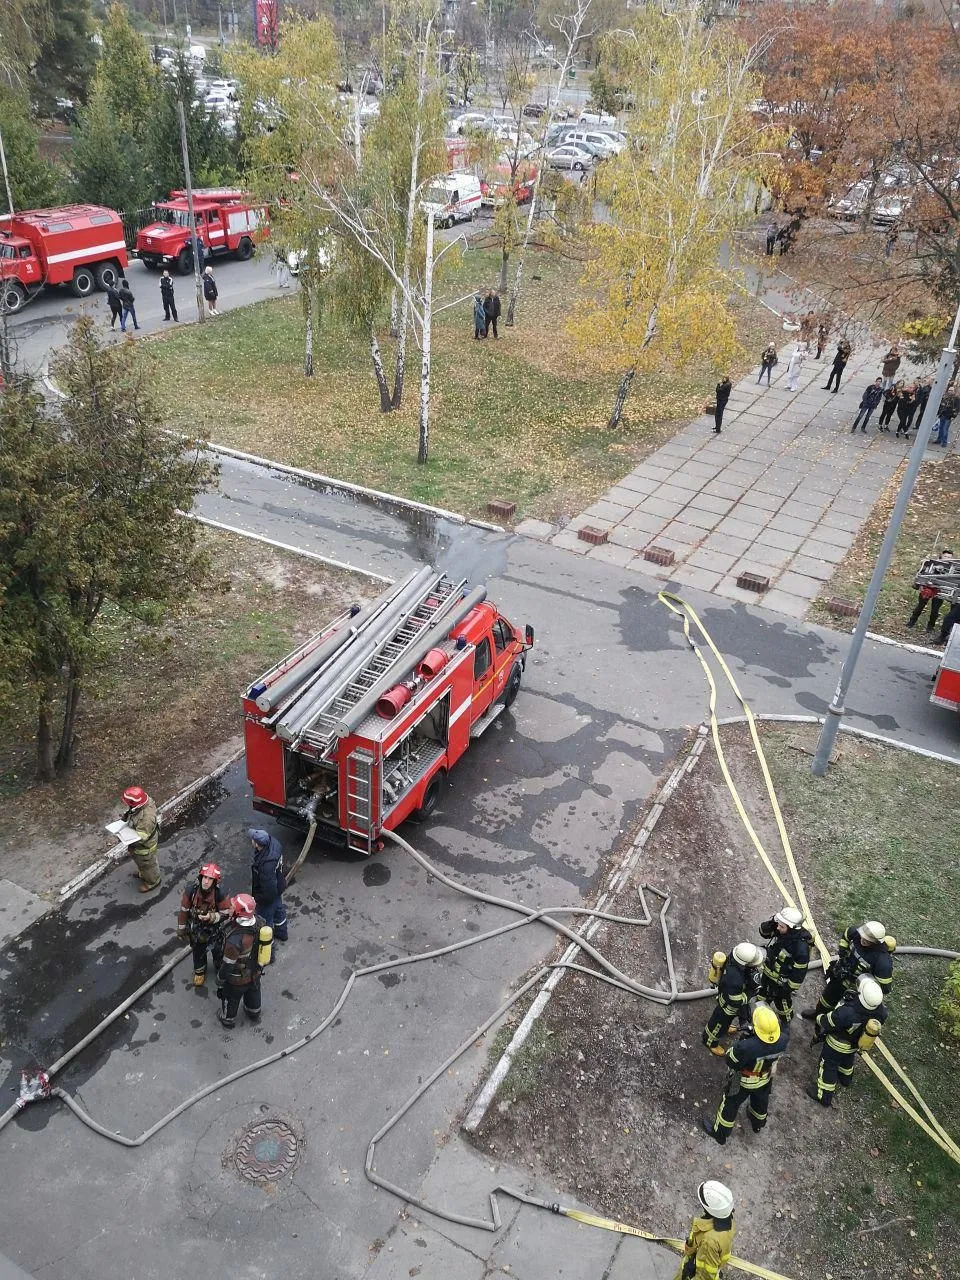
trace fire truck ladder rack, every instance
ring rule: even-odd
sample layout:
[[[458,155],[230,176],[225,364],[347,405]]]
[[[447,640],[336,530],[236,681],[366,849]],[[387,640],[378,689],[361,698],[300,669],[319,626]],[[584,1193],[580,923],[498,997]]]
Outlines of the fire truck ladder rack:
[[[936,588],[938,596],[944,600],[953,602],[960,600],[960,558],[946,556],[925,561],[915,578],[915,586],[919,588],[924,586]]]
[[[441,576],[439,580],[428,585],[416,604],[401,614],[397,627],[390,638],[358,670],[345,677],[345,681],[329,703],[300,733],[294,746],[306,743],[322,756],[329,752],[335,741],[337,727],[348,713],[389,673],[397,668],[397,680],[407,673],[402,662],[420,638],[452,608],[462,593],[466,580],[454,583]]]

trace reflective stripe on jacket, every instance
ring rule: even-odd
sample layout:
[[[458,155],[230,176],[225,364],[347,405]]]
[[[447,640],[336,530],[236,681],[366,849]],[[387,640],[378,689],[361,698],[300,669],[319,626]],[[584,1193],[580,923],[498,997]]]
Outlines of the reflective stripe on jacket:
[[[684,1248],[684,1263],[680,1273],[684,1280],[717,1280],[722,1266],[726,1264],[732,1254],[732,1248],[735,1232],[731,1219],[723,1219],[721,1227],[711,1218],[694,1218]]]

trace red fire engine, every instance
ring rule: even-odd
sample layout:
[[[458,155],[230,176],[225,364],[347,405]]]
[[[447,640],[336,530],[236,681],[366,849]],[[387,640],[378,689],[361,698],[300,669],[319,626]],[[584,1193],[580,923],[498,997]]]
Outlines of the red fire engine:
[[[252,202],[250,196],[242,191],[210,188],[195,190],[193,197],[197,234],[204,246],[205,256],[231,253],[241,260],[248,260],[254,253],[255,245],[269,236],[269,213],[265,205]],[[193,269],[193,254],[188,203],[185,190],[171,192],[170,200],[155,205],[158,220],[137,232],[136,252],[147,268],[174,267],[181,274],[189,274]]]
[[[313,825],[365,855],[378,850],[380,831],[396,829],[407,817],[424,818],[436,807],[447,772],[468,747],[517,696],[533,631],[527,626],[524,639],[486,598],[484,587],[466,593],[465,582],[454,583],[435,569],[425,567],[364,606],[353,606],[253,684],[243,699],[247,773],[256,809],[295,825]]]
[[[75,205],[66,207],[27,211],[0,217],[0,302],[9,314],[19,311],[29,296],[37,292],[45,285],[70,284],[75,295],[82,298],[117,282],[128,264],[122,223],[118,214],[112,210],[94,205]]]
[[[935,597],[949,608],[960,601],[960,558],[950,551],[926,558],[915,576],[914,584],[920,592],[920,599],[924,604]],[[960,625],[954,624],[949,633],[945,650],[933,679],[933,689],[929,700],[936,705],[956,711],[960,710]]]

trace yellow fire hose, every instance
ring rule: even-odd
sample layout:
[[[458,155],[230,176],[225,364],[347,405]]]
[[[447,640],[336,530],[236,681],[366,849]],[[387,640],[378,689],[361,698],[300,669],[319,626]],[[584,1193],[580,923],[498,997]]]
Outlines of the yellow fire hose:
[[[684,635],[702,666],[709,688],[709,706],[711,734],[722,774],[742,822],[754,846],[787,905],[800,908],[811,929],[816,947],[826,968],[831,959],[829,951],[815,923],[796,864],[789,838],[758,733],[752,710],[742,694],[730,669],[695,610],[679,596],[663,590],[658,596],[661,602],[683,621]],[[721,745],[716,711],[717,689],[713,674],[700,647],[690,634],[690,622],[696,626],[714,657],[744,712],[796,894],[795,900],[780,877],[750,820],[729,770]],[[867,1052],[861,1055],[869,1069],[903,1110],[950,1158],[960,1165],[960,1148],[934,1115],[906,1073],[881,1039],[877,1039],[876,1046],[891,1068],[905,1085],[922,1112],[923,1116],[907,1100]]]

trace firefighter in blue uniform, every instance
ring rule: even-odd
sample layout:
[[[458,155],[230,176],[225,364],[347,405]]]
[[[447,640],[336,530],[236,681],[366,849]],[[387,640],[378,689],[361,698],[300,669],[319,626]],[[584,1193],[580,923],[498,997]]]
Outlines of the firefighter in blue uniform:
[[[825,984],[815,1008],[803,1011],[802,1017],[812,1020],[838,1007],[846,995],[856,991],[858,980],[863,975],[869,975],[878,983],[884,996],[888,995],[892,984],[893,961],[892,957],[897,941],[885,932],[884,925],[878,921],[868,921],[858,926],[851,926],[839,943],[839,957],[827,967]]]
[[[760,967],[763,962],[763,952],[752,943],[742,942],[735,946],[731,955],[723,958],[721,953],[715,954],[711,963],[710,978],[717,988],[716,1004],[702,1033],[703,1044],[716,1056],[723,1056],[725,1049],[721,1042],[726,1034],[734,1034],[749,1018],[749,1003],[759,995]]]
[[[855,989],[834,1009],[818,1014],[816,1020],[817,1038],[823,1041],[816,1083],[807,1089],[807,1095],[824,1107],[831,1107],[838,1083],[848,1087],[852,1081],[856,1055],[872,1047],[888,1015],[880,985],[869,974],[861,974]]]
[[[752,1025],[727,1051],[725,1056],[730,1068],[727,1084],[713,1123],[701,1120],[701,1127],[720,1145],[724,1144],[733,1128],[740,1107],[746,1100],[749,1121],[754,1132],[759,1134],[766,1124],[773,1076],[776,1064],[786,1051],[788,1044],[788,1030],[782,1027],[774,1010],[766,1003],[758,1003],[753,1012]]]
[[[761,922],[758,933],[767,940],[760,986],[760,997],[771,1005],[784,1025],[788,1025],[794,1016],[793,998],[805,979],[809,962],[812,936],[803,926],[802,912],[793,907],[784,907],[769,920]]]

